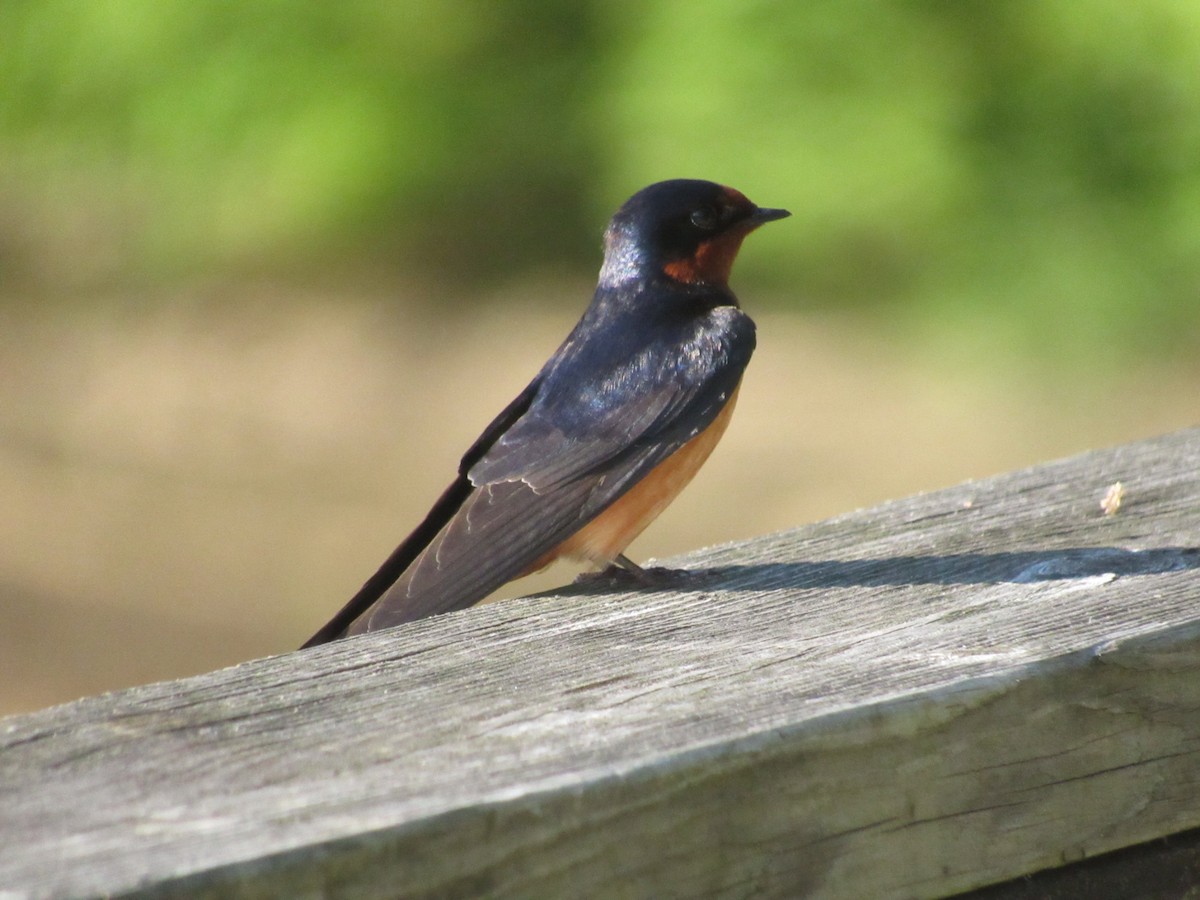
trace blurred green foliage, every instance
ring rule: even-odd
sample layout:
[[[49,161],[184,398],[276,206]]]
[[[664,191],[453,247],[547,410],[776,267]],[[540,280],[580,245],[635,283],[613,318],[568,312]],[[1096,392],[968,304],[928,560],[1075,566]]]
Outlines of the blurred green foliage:
[[[511,2],[211,0],[188,4],[130,0],[5,0],[0,15],[0,265],[11,280],[71,290],[214,272],[283,272],[363,265],[463,280],[506,278],[534,267],[597,266],[599,233],[610,211],[636,188],[662,177],[706,177],[734,185],[764,204],[790,207],[796,218],[763,233],[740,267],[740,277],[770,283],[798,304],[913,310],[923,319],[1001,335],[1044,352],[1114,354],[1200,347],[1200,6],[1192,0],[932,0],[905,2],[714,0],[675,2],[515,0]]]

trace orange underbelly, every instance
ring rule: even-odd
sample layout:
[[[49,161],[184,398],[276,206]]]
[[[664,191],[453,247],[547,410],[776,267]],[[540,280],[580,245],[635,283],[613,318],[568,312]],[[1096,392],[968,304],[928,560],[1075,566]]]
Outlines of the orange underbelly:
[[[586,560],[601,565],[610,564],[675,498],[690,481],[709,456],[725,432],[736,404],[738,389],[736,388],[727,403],[708,427],[682,446],[595,518],[553,550],[538,559],[524,574],[536,571],[561,557]]]

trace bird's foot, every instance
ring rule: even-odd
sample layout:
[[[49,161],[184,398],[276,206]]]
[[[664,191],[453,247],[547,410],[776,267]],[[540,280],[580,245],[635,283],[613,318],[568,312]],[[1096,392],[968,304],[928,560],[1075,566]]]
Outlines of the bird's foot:
[[[576,578],[576,583],[588,583],[607,582],[617,585],[632,583],[643,588],[661,588],[670,587],[690,577],[691,573],[686,570],[661,567],[641,567],[622,554],[617,556],[611,564],[601,571],[592,573],[584,573]]]

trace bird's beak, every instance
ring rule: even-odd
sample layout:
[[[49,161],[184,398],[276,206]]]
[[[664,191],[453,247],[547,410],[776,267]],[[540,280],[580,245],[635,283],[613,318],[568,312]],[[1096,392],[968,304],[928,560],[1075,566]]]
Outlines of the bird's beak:
[[[762,208],[760,207],[755,209],[749,218],[754,227],[773,221],[785,218],[791,215],[790,211],[784,209],[770,208]]]

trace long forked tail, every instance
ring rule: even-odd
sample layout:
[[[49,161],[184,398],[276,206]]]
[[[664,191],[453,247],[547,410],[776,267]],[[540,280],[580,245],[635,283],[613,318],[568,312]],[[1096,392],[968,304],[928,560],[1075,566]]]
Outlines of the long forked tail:
[[[371,607],[400,577],[458,510],[473,488],[465,475],[461,475],[445,491],[423,521],[393,552],[375,573],[342,609],[299,648],[304,649],[342,638],[352,623]]]

